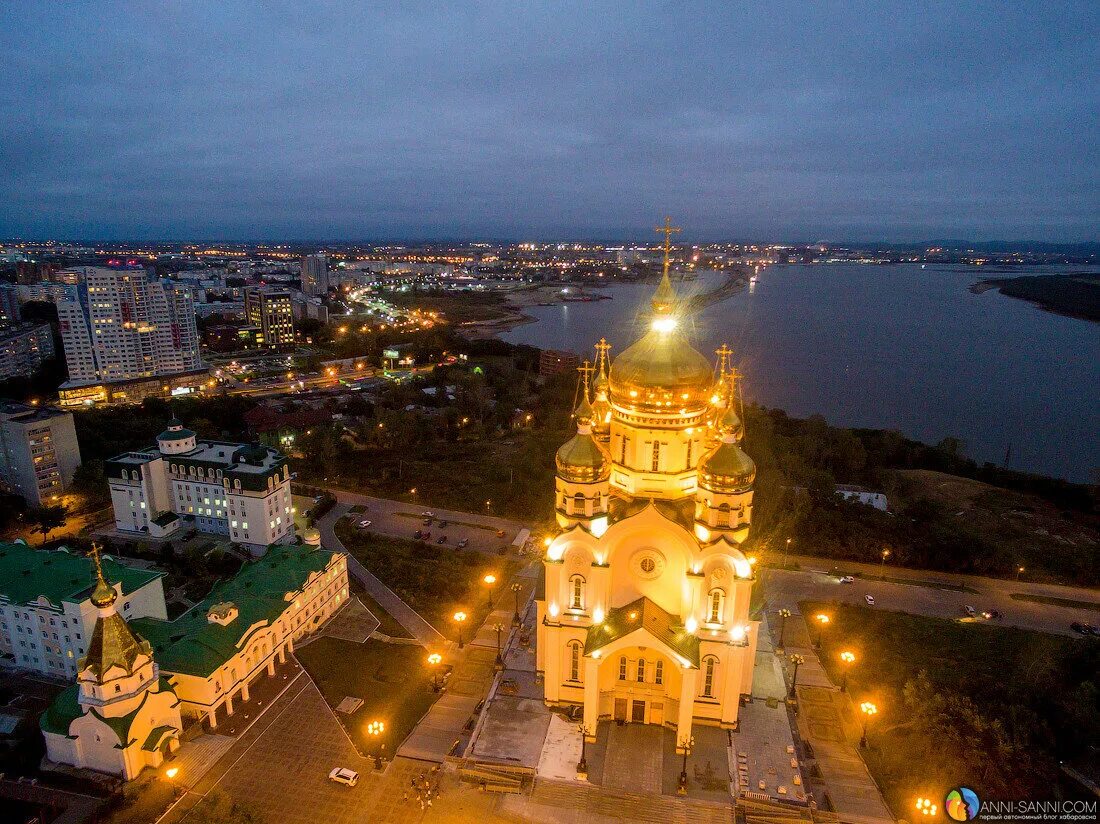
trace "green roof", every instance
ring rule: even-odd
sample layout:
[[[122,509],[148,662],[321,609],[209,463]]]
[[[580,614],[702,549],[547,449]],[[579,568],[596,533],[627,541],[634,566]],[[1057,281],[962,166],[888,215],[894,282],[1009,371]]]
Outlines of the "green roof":
[[[159,745],[164,736],[179,732],[174,726],[168,725],[163,725],[155,728],[150,732],[141,749],[151,752],[155,750]]]
[[[640,629],[644,630],[653,638],[662,643],[694,667],[699,667],[699,639],[683,626],[678,615],[668,613],[648,598],[642,597],[624,606],[610,610],[602,624],[596,624],[588,629],[584,651],[586,656],[607,645]]]
[[[40,718],[40,726],[43,731],[68,736],[70,724],[83,714],[78,702],[79,688],[78,684],[73,684],[60,693],[54,701],[43,713]]]
[[[238,643],[255,623],[273,623],[287,609],[286,593],[301,590],[312,573],[324,571],[335,553],[310,546],[272,546],[264,557],[248,563],[231,579],[217,585],[207,597],[172,622],[149,618],[134,619],[130,622],[135,631],[152,644],[154,658],[163,671],[208,677],[239,651]],[[227,625],[209,622],[208,614],[212,606],[231,602],[238,610],[238,616]]]
[[[5,596],[13,603],[28,604],[43,596],[58,607],[64,602],[79,603],[88,597],[95,583],[94,565],[90,557],[63,548],[49,551],[35,549],[20,543],[2,543],[0,547],[0,595]],[[163,576],[161,571],[135,569],[119,564],[108,556],[103,556],[104,575],[112,582],[120,583],[124,597],[152,581]]]

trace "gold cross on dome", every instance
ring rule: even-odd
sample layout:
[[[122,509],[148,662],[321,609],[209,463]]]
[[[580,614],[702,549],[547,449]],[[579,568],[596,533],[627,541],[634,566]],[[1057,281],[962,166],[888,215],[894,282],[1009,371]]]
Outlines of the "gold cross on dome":
[[[655,231],[665,235],[664,252],[664,270],[667,275],[671,248],[671,234],[682,232],[681,228],[672,226],[670,218],[667,215],[663,226],[655,227]]]
[[[731,368],[730,359],[733,351],[724,342],[721,347],[715,351],[719,358],[719,376],[724,378]]]
[[[594,368],[589,360],[585,359],[582,365],[576,368],[581,376],[581,382],[584,392],[585,399],[588,397],[590,378],[591,374],[595,371]]]

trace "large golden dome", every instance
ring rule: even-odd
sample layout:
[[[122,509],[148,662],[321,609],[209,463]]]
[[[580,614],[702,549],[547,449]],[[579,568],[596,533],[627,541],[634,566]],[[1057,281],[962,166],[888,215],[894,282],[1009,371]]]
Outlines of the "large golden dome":
[[[685,407],[695,408],[708,402],[714,387],[713,369],[709,360],[691,346],[679,329],[676,315],[677,299],[666,271],[652,300],[653,313],[649,331],[612,361],[610,376],[611,400],[623,406],[641,408],[651,411],[675,411]]]

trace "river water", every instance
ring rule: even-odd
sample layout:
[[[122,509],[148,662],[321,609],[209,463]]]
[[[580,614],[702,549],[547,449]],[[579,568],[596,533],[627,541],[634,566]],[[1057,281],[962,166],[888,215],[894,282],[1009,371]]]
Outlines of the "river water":
[[[709,307],[693,320],[692,339],[706,355],[726,341],[733,349],[744,378],[745,398],[799,417],[819,414],[835,425],[894,429],[931,444],[949,435],[963,439],[969,457],[1002,463],[1011,443],[1010,467],[1088,482],[1100,466],[1100,324],[1059,316],[992,290],[976,295],[967,288],[979,278],[1060,271],[1052,267],[1002,275],[944,266],[835,264],[771,266],[760,273],[754,286]],[[501,334],[506,341],[586,353],[602,335],[613,345],[612,356],[638,337],[654,284],[618,284],[606,290],[613,300],[531,307],[525,311],[537,320]],[[707,290],[722,280],[719,274],[709,273],[679,287],[684,292]]]

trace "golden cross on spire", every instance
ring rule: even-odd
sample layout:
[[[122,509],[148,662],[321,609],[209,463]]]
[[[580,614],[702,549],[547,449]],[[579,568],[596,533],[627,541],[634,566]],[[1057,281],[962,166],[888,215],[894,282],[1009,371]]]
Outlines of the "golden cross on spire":
[[[588,400],[590,376],[595,370],[593,366],[589,360],[585,359],[582,365],[576,368],[581,375],[581,382],[583,389],[585,399]]]
[[[664,274],[667,276],[669,268],[671,245],[671,234],[682,232],[681,228],[672,226],[670,218],[666,216],[664,226],[655,227],[655,232],[665,234],[664,251]]]
[[[607,343],[605,338],[601,338],[599,342],[595,346],[597,353],[597,367],[601,373],[605,370],[607,361],[607,354],[611,347],[611,345]]]
[[[90,554],[92,557],[97,577],[102,578],[103,576],[100,554],[101,550],[99,545],[97,542],[93,542],[91,546]]]
[[[716,352],[719,357],[719,378],[724,379],[730,369],[730,358],[733,352],[724,342]]]

